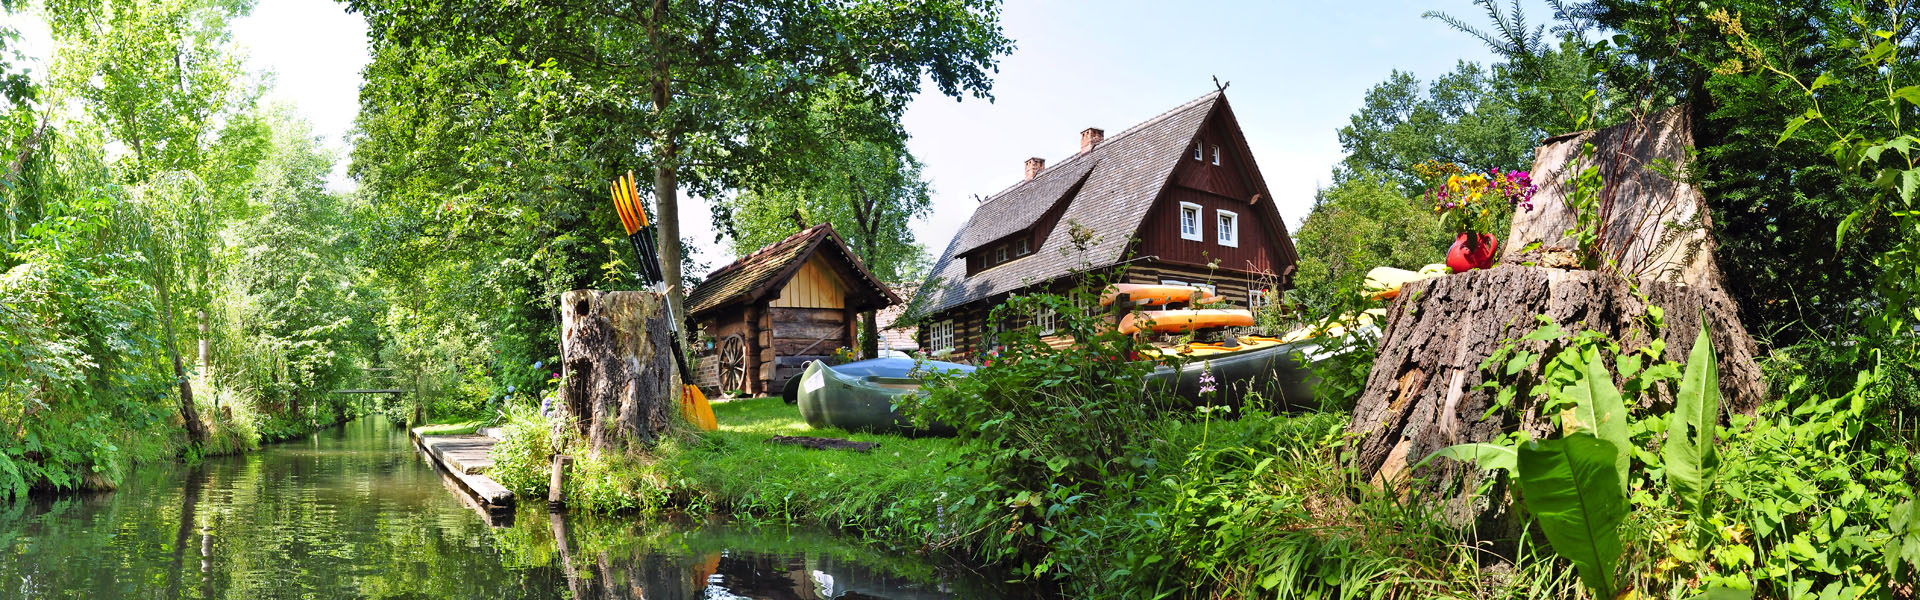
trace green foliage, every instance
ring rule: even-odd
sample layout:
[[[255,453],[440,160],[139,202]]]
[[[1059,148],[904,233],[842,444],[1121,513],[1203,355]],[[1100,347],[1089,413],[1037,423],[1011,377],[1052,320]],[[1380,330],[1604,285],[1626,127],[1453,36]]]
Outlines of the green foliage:
[[[1528,170],[1534,147],[1548,135],[1568,131],[1554,126],[1551,116],[1525,100],[1529,87],[1513,70],[1499,65],[1490,69],[1462,60],[1452,72],[1435,79],[1423,95],[1421,83],[1413,74],[1395,71],[1386,80],[1368,90],[1362,107],[1339,132],[1340,142],[1347,155],[1336,168],[1335,183],[1350,177],[1378,176],[1408,196],[1419,196],[1428,191],[1413,167],[1436,158],[1446,162],[1509,170]]]
[[[1059,316],[1055,333],[1075,339],[1074,345],[1055,350],[1031,327],[1000,333],[1000,348],[981,369],[960,376],[934,372],[921,393],[904,397],[897,407],[918,422],[937,421],[954,426],[968,443],[968,462],[986,476],[970,493],[1006,511],[997,542],[1017,555],[1023,574],[1046,576],[1060,558],[1048,547],[1068,518],[1076,515],[1084,498],[1101,493],[1106,482],[1137,476],[1143,466],[1133,449],[1140,440],[1138,426],[1161,415],[1174,406],[1144,383],[1153,363],[1123,359],[1139,349],[1141,343],[1102,324],[1102,320],[1077,308],[1071,299],[1050,294],[1019,296],[995,308],[992,320],[1050,310]],[[1094,305],[1090,286],[1078,290],[1082,305]]]
[[[1576,565],[1584,582],[1600,598],[1614,598],[1618,588],[1615,575],[1623,550],[1619,530],[1627,512],[1625,484],[1614,467],[1621,450],[1613,443],[1582,432],[1560,438],[1523,443],[1518,450],[1518,480],[1530,513],[1535,517],[1556,552]]]
[[[1296,232],[1295,241],[1300,257],[1294,288],[1287,293],[1290,301],[1325,304],[1332,293],[1359,289],[1367,271],[1381,266],[1417,270],[1424,265],[1440,262],[1453,237],[1439,226],[1438,219],[1417,201],[1404,194],[1382,176],[1365,171],[1339,180],[1333,186],[1316,192],[1314,207]]]
[[[1707,324],[1703,314],[1701,331],[1690,353],[1685,374],[1680,381],[1663,448],[1663,460],[1668,482],[1680,502],[1681,508],[1694,514],[1707,514],[1712,510],[1708,500],[1708,490],[1712,488],[1719,460],[1715,445],[1720,413],[1717,359],[1714,354]]]

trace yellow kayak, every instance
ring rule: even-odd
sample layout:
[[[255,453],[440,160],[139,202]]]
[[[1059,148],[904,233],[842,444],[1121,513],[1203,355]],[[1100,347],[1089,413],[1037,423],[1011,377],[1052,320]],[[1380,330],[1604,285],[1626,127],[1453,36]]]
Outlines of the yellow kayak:
[[[1144,311],[1123,316],[1118,328],[1121,333],[1130,335],[1143,331],[1150,331],[1162,333],[1175,333],[1212,328],[1253,326],[1255,319],[1250,311],[1239,309],[1184,309],[1174,310]]]
[[[1100,301],[1100,306],[1110,306],[1122,296],[1126,296],[1133,304],[1140,306],[1162,306],[1175,303],[1196,303],[1217,302],[1223,299],[1218,296],[1206,296],[1200,288],[1192,286],[1145,284],[1112,284],[1103,291]]]

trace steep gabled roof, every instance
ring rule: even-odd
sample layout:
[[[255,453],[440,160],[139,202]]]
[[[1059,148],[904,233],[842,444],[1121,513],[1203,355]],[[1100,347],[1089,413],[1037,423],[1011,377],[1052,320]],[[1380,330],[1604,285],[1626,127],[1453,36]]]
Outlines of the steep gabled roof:
[[[1080,160],[1045,170],[1032,180],[1023,182],[983,201],[957,236],[957,254],[965,254],[1007,236],[1034,226],[1044,213],[1062,200],[1078,184],[1086,179],[1097,160]]]
[[[1088,152],[1080,153],[1042,172],[1031,181],[1023,181],[983,202],[967,225],[955,237],[916,296],[916,314],[931,314],[974,300],[1067,275],[1082,265],[1105,266],[1119,262],[1145,217],[1217,103],[1224,101],[1223,93],[1216,91],[1184,104],[1102,141]],[[1049,190],[1058,188],[1054,198],[1070,203],[1035,253],[969,276],[962,253],[1032,225],[1051,204],[1041,205]],[[1078,223],[1095,236],[1083,256],[1065,233]],[[1057,195],[1071,189],[1083,177],[1084,181],[1072,198],[1059,199]],[[978,234],[971,230],[977,225],[990,228]]]
[[[850,297],[848,307],[860,310],[887,306],[901,302],[887,286],[877,280],[850,252],[830,224],[823,223],[794,234],[710,273],[686,298],[687,312],[694,317],[726,306],[757,301],[784,288],[785,284],[809,258],[822,251],[828,251],[849,267],[848,271],[853,275],[849,284],[871,294],[869,302],[861,303]]]

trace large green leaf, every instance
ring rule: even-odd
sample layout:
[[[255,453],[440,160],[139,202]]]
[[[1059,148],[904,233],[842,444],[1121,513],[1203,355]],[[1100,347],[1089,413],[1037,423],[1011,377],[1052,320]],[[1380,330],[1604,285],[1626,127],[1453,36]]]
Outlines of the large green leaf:
[[[1415,468],[1437,458],[1443,457],[1472,463],[1484,470],[1504,470],[1511,473],[1517,468],[1517,453],[1513,448],[1487,443],[1470,443],[1455,445],[1440,449],[1421,461]]]
[[[1584,432],[1560,439],[1539,441],[1523,445],[1518,451],[1519,479],[1524,498],[1556,552],[1574,562],[1582,580],[1602,599],[1616,596],[1614,573],[1622,552],[1622,545],[1618,530],[1626,515],[1626,502],[1615,467],[1616,446]]]
[[[1563,424],[1567,426],[1567,433],[1586,431],[1605,441],[1615,444],[1617,477],[1620,482],[1622,496],[1626,494],[1632,448],[1628,428],[1628,415],[1621,396],[1599,352],[1594,351],[1583,357],[1584,365],[1579,377],[1571,383],[1560,388],[1559,393],[1573,400],[1574,406],[1563,418]]]
[[[1684,508],[1702,514],[1707,512],[1708,491],[1716,474],[1719,460],[1713,444],[1719,418],[1720,394],[1716,361],[1708,326],[1702,314],[1702,326],[1688,360],[1679,388],[1674,409],[1670,415],[1663,456],[1667,478]]]

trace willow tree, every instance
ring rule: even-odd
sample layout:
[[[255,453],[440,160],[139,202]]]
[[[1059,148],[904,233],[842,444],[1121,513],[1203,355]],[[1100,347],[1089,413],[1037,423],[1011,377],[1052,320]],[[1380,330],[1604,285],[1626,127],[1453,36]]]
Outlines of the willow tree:
[[[145,257],[161,308],[167,347],[179,385],[182,415],[192,442],[203,441],[205,432],[194,410],[192,387],[180,354],[176,312],[191,312],[199,325],[199,363],[206,368],[209,321],[220,213],[210,204],[210,193],[197,171],[204,166],[220,123],[251,100],[251,89],[241,78],[241,59],[234,50],[227,23],[250,10],[250,0],[48,0],[48,22],[56,45],[53,78],[55,93],[71,98],[128,151],[113,165],[123,184],[133,187],[136,200],[130,216],[138,251]]]
[[[987,97],[997,58],[1013,47],[998,27],[998,0],[843,0],[826,2],[654,0],[554,0],[502,3],[489,0],[347,0],[367,20],[375,58],[363,90],[361,123],[370,143],[356,150],[355,168],[378,194],[440,195],[457,207],[485,203],[474,212],[509,211],[496,203],[508,198],[545,209],[528,229],[565,221],[563,233],[607,232],[613,222],[604,209],[605,184],[614,174],[637,165],[647,167],[661,238],[680,240],[679,193],[713,197],[800,169],[838,150],[807,119],[810,108],[830,94],[873,106],[889,118],[872,125],[894,131],[905,105],[929,80],[944,95]],[[682,296],[681,245],[663,244],[662,259],[675,306]]]

